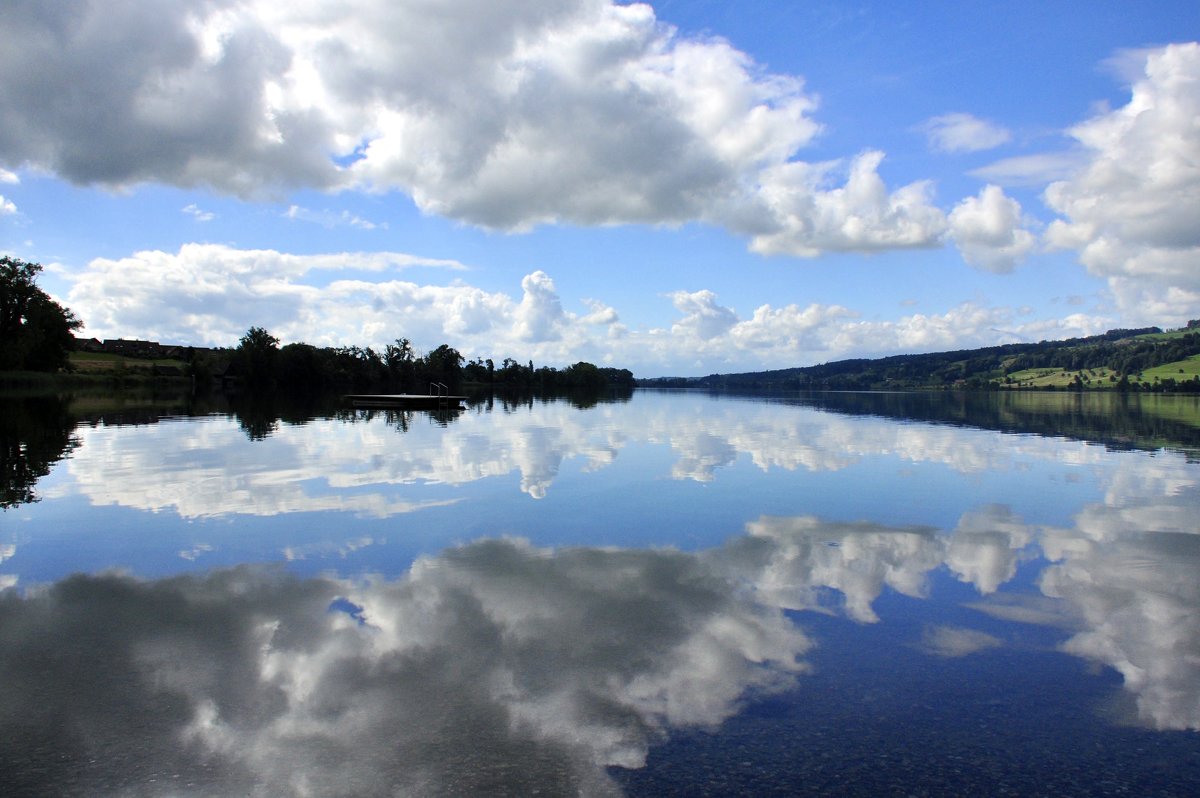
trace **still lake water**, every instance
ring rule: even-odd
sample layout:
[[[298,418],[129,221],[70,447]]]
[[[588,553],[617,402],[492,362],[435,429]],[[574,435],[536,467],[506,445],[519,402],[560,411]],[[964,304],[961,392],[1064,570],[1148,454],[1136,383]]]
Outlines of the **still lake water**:
[[[1196,795],[1200,789],[1200,415],[1200,398],[1063,395],[827,394],[772,400],[639,391],[629,399],[579,407],[565,401],[487,402],[451,416],[394,412],[240,409],[238,413],[133,402],[119,411],[84,401],[4,400],[4,504],[0,519],[0,795],[226,796],[231,795]]]

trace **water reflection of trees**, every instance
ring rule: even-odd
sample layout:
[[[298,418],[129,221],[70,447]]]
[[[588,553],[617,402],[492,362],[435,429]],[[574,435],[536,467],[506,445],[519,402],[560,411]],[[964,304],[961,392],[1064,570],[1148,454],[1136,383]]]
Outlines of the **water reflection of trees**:
[[[460,417],[460,411],[453,409],[410,410],[398,408],[347,408],[339,394],[272,391],[243,391],[227,396],[229,409],[236,417],[240,427],[251,440],[263,440],[277,431],[280,424],[304,424],[316,418],[333,418],[352,423],[384,418],[387,424],[403,434],[418,420],[423,419],[436,426],[448,427]],[[544,393],[515,390],[477,393],[467,396],[466,410],[493,412],[497,407],[507,413],[565,401],[577,409],[588,409],[603,404],[631,401],[633,389],[605,387],[590,390],[584,389],[555,393]]]
[[[334,394],[310,393],[292,393],[272,391],[245,391],[232,394],[227,397],[229,409],[236,418],[239,425],[250,440],[258,441],[263,440],[278,430],[280,424],[301,425],[319,417],[330,417],[336,414],[340,406],[340,397]]]
[[[974,427],[1005,432],[1067,438],[1103,444],[1113,450],[1176,448],[1193,455],[1200,454],[1200,397],[1173,397],[1132,395],[1112,393],[1096,394],[989,392],[929,392],[825,392],[800,395],[787,400],[839,414],[872,416]]]
[[[48,474],[52,466],[79,445],[72,433],[76,424],[62,398],[46,397],[0,399],[0,479],[2,491],[0,506],[6,508],[39,500],[34,488],[37,481]]]
[[[545,404],[564,401],[579,409],[587,409],[603,404],[630,402],[634,388],[626,386],[588,386],[584,385],[568,390],[549,392],[531,391],[509,386],[472,398],[487,402],[489,411],[497,401],[503,409],[508,412],[524,407],[531,408],[536,404]]]
[[[339,410],[335,417],[340,421],[349,423],[372,422],[380,418],[389,427],[401,433],[407,433],[418,420],[423,420],[434,426],[447,427],[457,420],[463,411],[450,408],[421,410],[405,409],[394,407],[379,407],[377,408],[356,408]]]
[[[3,494],[0,498],[0,507],[9,507],[39,500],[35,488],[37,481],[48,475],[54,464],[71,454],[81,444],[74,432],[80,425],[145,425],[158,423],[162,418],[183,415],[202,415],[227,410],[221,398],[151,393],[84,393],[64,395],[46,394],[0,397],[0,478]]]

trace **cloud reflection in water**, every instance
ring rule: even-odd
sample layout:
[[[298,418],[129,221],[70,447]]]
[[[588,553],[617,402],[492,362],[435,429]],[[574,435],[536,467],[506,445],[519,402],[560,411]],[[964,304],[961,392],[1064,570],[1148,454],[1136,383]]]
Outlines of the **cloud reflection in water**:
[[[1058,561],[1043,573],[1040,586],[1046,595],[1063,599],[1082,618],[1080,630],[1062,646],[1065,651],[1117,669],[1135,700],[1135,716],[1129,721],[1159,729],[1200,729],[1200,533],[1196,526],[1197,493],[1194,488],[1160,499],[1124,502],[1123,506],[1095,505],[1078,514],[1076,530],[1055,530],[1048,534],[1046,548]]]
[[[790,688],[812,643],[783,610],[842,612],[861,623],[878,621],[873,604],[887,586],[910,597],[925,597],[931,572],[943,566],[987,596],[980,609],[1014,607],[1014,597],[991,592],[1011,577],[1012,555],[1036,539],[1054,540],[1064,554],[1042,576],[1042,589],[1055,600],[1044,616],[1078,624],[1063,650],[1120,669],[1144,722],[1159,728],[1200,728],[1200,580],[1200,535],[1147,533],[1119,535],[1115,545],[1065,545],[1086,538],[1086,529],[1033,531],[1000,506],[968,514],[950,535],[928,528],[828,522],[812,517],[762,517],[723,546],[695,553],[655,549],[538,548],[516,539],[482,540],[419,559],[402,579],[297,578],[283,571],[245,568],[148,582],[121,575],[76,576],[20,596],[10,590],[0,596],[0,683],[4,684],[0,761],[21,764],[3,777],[16,785],[72,784],[87,790],[163,796],[190,782],[200,794],[317,795],[529,793],[617,794],[606,766],[641,767],[650,746],[674,727],[715,727],[735,713],[748,696]],[[1001,638],[960,626],[934,626],[915,645],[924,653],[951,658],[997,648]]]
[[[21,598],[12,590],[0,596],[0,683],[4,683],[0,760],[13,765],[3,777],[14,790],[76,787],[88,793],[314,795],[433,794],[604,794],[618,792],[604,772],[605,765],[641,766],[649,744],[675,725],[714,726],[735,712],[746,691],[778,690],[791,684],[810,642],[778,609],[762,605],[708,568],[701,557],[674,551],[538,550],[521,541],[490,539],[417,561],[405,579],[353,583],[329,578],[305,579],[249,568],[149,582],[121,575],[75,576]],[[353,615],[328,609],[337,601],[360,607]]]

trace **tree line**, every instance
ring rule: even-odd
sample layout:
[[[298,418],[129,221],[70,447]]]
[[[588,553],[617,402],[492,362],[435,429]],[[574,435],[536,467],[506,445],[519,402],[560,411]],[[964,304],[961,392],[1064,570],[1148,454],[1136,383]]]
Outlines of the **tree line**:
[[[447,343],[419,356],[407,338],[398,338],[378,352],[370,346],[320,347],[305,343],[290,343],[280,347],[280,340],[261,327],[251,327],[241,338],[221,375],[252,388],[279,386],[293,390],[320,391],[337,389],[374,390],[424,394],[441,390],[458,391],[466,387],[487,387],[540,392],[571,391],[595,391],[610,388],[631,389],[636,382],[630,370],[596,366],[583,360],[561,370],[546,366],[535,368],[531,360],[526,365],[506,357],[497,368],[492,359],[476,358],[470,361]],[[198,377],[212,376],[218,364],[193,361],[193,373]]]

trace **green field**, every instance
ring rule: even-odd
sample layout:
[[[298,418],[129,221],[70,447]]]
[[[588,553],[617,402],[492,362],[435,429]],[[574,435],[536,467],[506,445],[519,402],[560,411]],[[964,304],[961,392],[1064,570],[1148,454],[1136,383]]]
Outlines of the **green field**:
[[[1009,377],[1012,383],[1006,383],[1006,387],[1015,388],[1045,388],[1049,387],[1064,388],[1070,386],[1078,374],[1086,389],[1115,388],[1119,375],[1107,368],[1086,369],[1078,371],[1049,368],[1034,368],[1011,373]]]
[[[1159,341],[1176,339],[1199,331],[1194,328],[1182,328],[1184,329],[1173,330],[1160,333],[1152,333],[1136,336],[1131,340],[1152,340]]]
[[[1114,389],[1120,377],[1117,373],[1107,368],[1087,369],[1080,371],[1046,368],[1034,368],[1011,373],[1008,377],[1012,381],[1004,386],[1010,388],[1065,388],[1070,386],[1079,374],[1085,389]],[[1184,360],[1161,365],[1129,376],[1130,382],[1151,385],[1155,382],[1167,379],[1186,380],[1200,376],[1200,354]]]
[[[1145,370],[1142,374],[1143,380],[1148,381],[1171,378],[1178,380],[1187,380],[1200,375],[1200,354],[1184,360],[1166,364]]]

